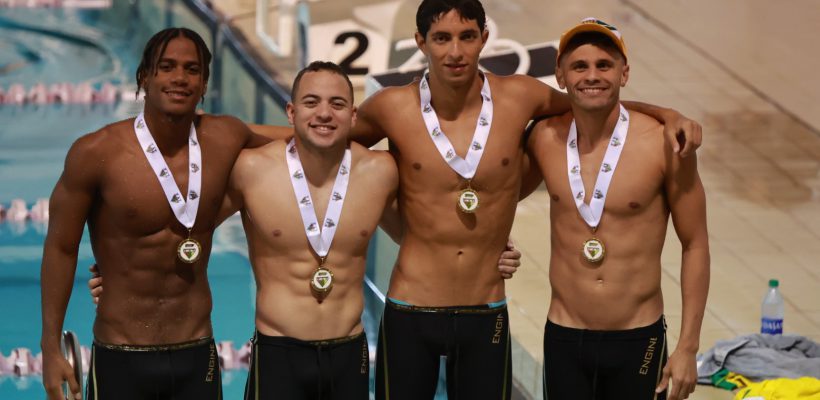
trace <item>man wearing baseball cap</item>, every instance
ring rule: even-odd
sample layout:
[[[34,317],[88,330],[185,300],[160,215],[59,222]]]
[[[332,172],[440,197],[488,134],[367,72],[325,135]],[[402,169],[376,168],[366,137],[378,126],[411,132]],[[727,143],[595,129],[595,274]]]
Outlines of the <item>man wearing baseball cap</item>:
[[[696,157],[677,158],[672,145],[659,134],[663,128],[655,119],[620,105],[619,92],[629,78],[626,47],[621,33],[613,26],[589,17],[561,36],[556,73],[557,82],[569,95],[572,112],[537,123],[528,142],[529,152],[540,170],[550,195],[551,248],[550,275],[552,293],[544,339],[544,392],[547,399],[686,399],[694,389],[697,376],[695,360],[709,283],[709,253],[704,190],[697,171]],[[670,214],[682,248],[681,282],[683,307],[681,329],[676,349],[667,357],[666,326],[663,311],[661,255]]]

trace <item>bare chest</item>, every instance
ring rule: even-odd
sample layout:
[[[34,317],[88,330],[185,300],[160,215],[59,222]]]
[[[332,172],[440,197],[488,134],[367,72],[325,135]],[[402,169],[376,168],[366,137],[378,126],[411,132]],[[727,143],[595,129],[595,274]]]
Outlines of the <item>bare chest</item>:
[[[641,154],[638,148],[625,148],[616,164],[604,161],[604,150],[580,155],[580,174],[582,182],[580,187],[572,185],[570,178],[574,173],[574,166],[567,162],[566,145],[551,149],[547,157],[542,157],[541,167],[549,194],[551,207],[558,214],[565,212],[573,216],[577,212],[577,203],[581,198],[587,205],[595,198],[604,201],[604,215],[627,216],[639,214],[663,201],[663,176],[661,167],[654,157]]]

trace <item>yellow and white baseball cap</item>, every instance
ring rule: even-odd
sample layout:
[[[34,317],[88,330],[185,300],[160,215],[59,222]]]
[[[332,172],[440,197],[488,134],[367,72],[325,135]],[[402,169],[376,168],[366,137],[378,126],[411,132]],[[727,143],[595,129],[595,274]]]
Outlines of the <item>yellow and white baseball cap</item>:
[[[561,55],[569,41],[575,36],[580,33],[589,32],[595,32],[603,34],[611,39],[626,60],[627,52],[626,47],[621,34],[616,27],[598,19],[591,17],[583,19],[580,23],[564,33],[560,38],[559,47],[556,60],[560,59]]]

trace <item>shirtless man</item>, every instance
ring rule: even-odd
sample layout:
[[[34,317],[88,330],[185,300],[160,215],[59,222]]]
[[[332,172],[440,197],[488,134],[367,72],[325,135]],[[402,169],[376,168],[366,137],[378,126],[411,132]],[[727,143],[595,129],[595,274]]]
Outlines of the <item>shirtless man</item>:
[[[569,111],[569,99],[533,78],[519,75],[507,77],[478,73],[478,56],[487,38],[484,10],[478,0],[424,0],[418,8],[416,40],[430,67],[425,80],[402,87],[386,88],[365,101],[358,110],[358,121],[351,134],[354,141],[370,146],[387,136],[400,174],[398,206],[402,222],[401,246],[388,291],[389,298],[382,320],[377,358],[376,399],[431,399],[436,387],[440,355],[447,356],[448,392],[451,398],[509,398],[511,385],[509,332],[503,280],[497,275],[496,261],[507,241],[519,195],[524,160],[522,138],[527,123],[535,117]],[[666,119],[668,136],[674,138],[680,125],[692,124],[674,112],[633,103],[629,105]],[[688,129],[694,137],[686,141],[691,148],[699,142],[699,125]],[[256,127],[272,135],[287,136],[287,131]]]
[[[245,399],[367,399],[369,395],[369,359],[367,342],[360,319],[364,304],[362,285],[369,239],[376,230],[384,209],[394,201],[398,182],[398,173],[392,156],[386,152],[372,151],[356,143],[348,144],[348,134],[356,119],[352,85],[339,66],[327,62],[314,62],[298,74],[293,85],[292,102],[287,105],[288,120],[295,127],[295,136],[290,142],[276,141],[259,148],[243,150],[233,169],[223,215],[229,215],[240,209],[248,242],[250,259],[257,285],[256,324],[251,365]]]
[[[253,134],[236,118],[195,115],[196,106],[206,91],[211,55],[201,37],[184,27],[162,30],[148,41],[136,76],[140,87],[145,91],[145,111],[138,118],[117,122],[78,139],[68,152],[63,173],[50,197],[50,221],[42,265],[42,320],[43,382],[50,400],[62,399],[60,385],[67,380],[74,397],[80,397],[80,387],[60,350],[60,334],[73,284],[79,243],[87,221],[93,250],[107,285],[97,310],[88,387],[89,398],[110,399],[178,398],[215,399],[221,398],[221,382],[210,320],[211,297],[206,270],[218,214],[226,192],[230,171],[242,148],[249,144]]]
[[[551,245],[550,278],[552,293],[544,339],[544,378],[546,399],[685,399],[694,389],[696,377],[695,359],[709,283],[709,254],[704,193],[694,157],[679,158],[660,132],[662,128],[654,119],[635,111],[628,112],[619,104],[619,89],[627,83],[629,72],[625,47],[617,29],[600,21],[588,19],[561,36],[556,75],[559,85],[568,91],[573,112],[537,123],[529,140],[531,154],[543,175],[550,198]],[[683,303],[682,326],[677,346],[666,361],[666,329],[661,288],[661,255],[670,213],[682,248],[681,282]]]

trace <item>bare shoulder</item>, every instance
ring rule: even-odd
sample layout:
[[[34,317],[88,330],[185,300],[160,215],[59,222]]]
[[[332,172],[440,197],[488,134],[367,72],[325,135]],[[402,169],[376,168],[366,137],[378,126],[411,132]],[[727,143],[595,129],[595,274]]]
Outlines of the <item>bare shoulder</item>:
[[[490,80],[491,88],[495,91],[500,91],[499,93],[505,97],[513,97],[518,98],[536,95],[548,89],[548,85],[530,76],[526,75],[518,74],[503,76],[486,73]]]
[[[630,118],[629,127],[629,135],[639,140],[648,140],[660,146],[665,142],[665,138],[663,134],[663,125],[655,119],[645,114],[633,111],[629,113]]]
[[[372,150],[352,141],[350,148],[352,157],[354,160],[354,168],[357,172],[366,174],[367,176],[371,176],[380,180],[391,181],[398,179],[398,170],[393,156],[388,151]]]
[[[535,123],[530,138],[529,143],[552,142],[562,140],[566,137],[573,118],[571,111],[566,113],[558,116],[542,119]]]
[[[395,110],[399,107],[403,107],[407,104],[417,104],[417,102],[409,102],[414,97],[418,98],[418,83],[413,82],[403,86],[388,87],[383,88],[370,96],[363,102],[359,108],[359,112],[382,112],[390,110]]]
[[[218,115],[207,114],[200,116],[199,123],[201,130],[222,141],[233,142],[244,144],[250,138],[251,132],[247,125],[237,118],[229,115]]]
[[[82,136],[74,142],[69,153],[69,157],[75,155],[86,158],[90,157],[93,159],[117,152],[123,150],[123,142],[130,139],[136,140],[133,126],[134,118],[113,123],[103,127],[96,131]]]
[[[234,168],[242,170],[252,170],[256,169],[263,171],[267,168],[274,167],[270,164],[283,160],[284,156],[286,143],[284,140],[274,140],[260,147],[243,149],[240,153],[235,164]]]

